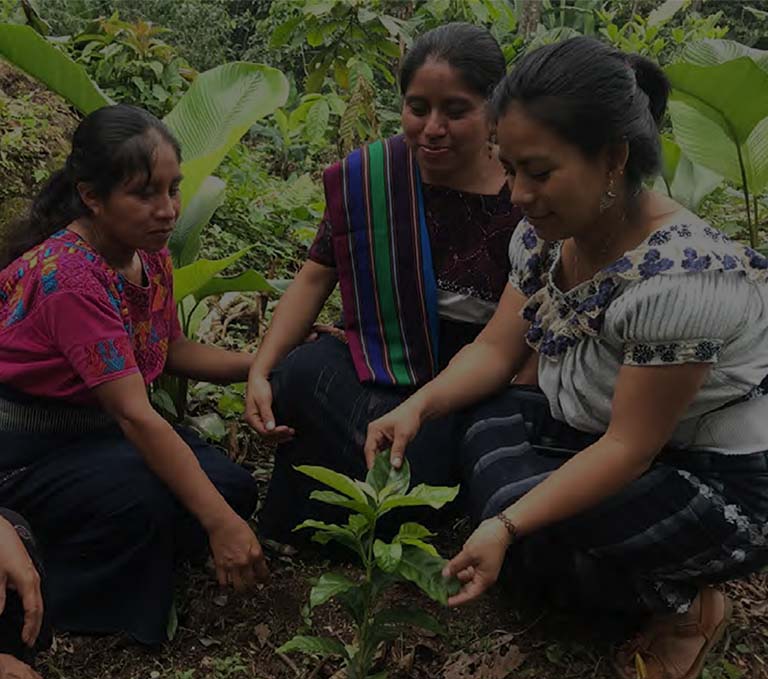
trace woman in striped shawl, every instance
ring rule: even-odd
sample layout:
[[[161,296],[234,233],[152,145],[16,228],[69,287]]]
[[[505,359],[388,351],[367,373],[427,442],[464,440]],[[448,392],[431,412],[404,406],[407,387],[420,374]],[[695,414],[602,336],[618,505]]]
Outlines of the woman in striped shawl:
[[[646,190],[643,183],[661,164],[657,124],[664,114],[669,85],[656,64],[583,37],[537,49],[521,60],[494,95],[500,157],[509,174],[512,198],[527,213],[510,242],[511,276],[496,313],[475,342],[462,350],[439,376],[369,428],[366,456],[390,447],[397,462],[424,422],[471,405],[460,433],[461,466],[476,529],[445,571],[463,581],[463,590],[448,603],[461,604],[478,596],[496,580],[506,558],[509,579],[536,583],[582,610],[601,608],[648,614],[647,624],[637,638],[617,650],[613,661],[618,677],[658,679],[692,679],[700,674],[707,654],[723,633],[732,605],[712,584],[760,570],[768,561],[768,344],[768,259],[731,240],[665,196]],[[507,385],[531,353],[538,354],[538,389]]]
[[[246,417],[264,439],[281,443],[260,523],[261,534],[283,543],[294,540],[293,527],[321,509],[308,500],[312,482],[293,470],[296,464],[320,464],[362,478],[366,471],[362,448],[368,423],[393,407],[436,374],[461,347],[473,340],[494,310],[510,270],[505,251],[520,214],[511,204],[503,170],[491,145],[487,98],[506,72],[502,50],[487,30],[467,24],[448,24],[420,37],[405,57],[400,72],[403,135],[366,145],[324,172],[327,210],[306,262],[276,309],[273,322],[258,352],[250,374]],[[411,454],[415,482],[448,483],[457,479],[449,421],[426,429]],[[304,343],[323,305],[338,283],[343,307],[343,328],[322,328],[315,341]]]

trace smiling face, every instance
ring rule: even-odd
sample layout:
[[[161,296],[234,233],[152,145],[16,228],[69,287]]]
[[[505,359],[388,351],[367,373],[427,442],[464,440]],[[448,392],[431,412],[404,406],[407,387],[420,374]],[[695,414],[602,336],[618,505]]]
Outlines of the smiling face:
[[[154,150],[150,178],[142,174],[132,176],[117,186],[104,198],[95,197],[87,188],[81,190],[82,198],[91,212],[98,231],[106,236],[112,244],[126,251],[141,249],[152,253],[165,247],[171,235],[180,211],[180,199],[179,186],[181,179],[179,162],[174,148],[165,141],[159,141]]]
[[[572,236],[584,235],[600,218],[600,200],[606,187],[606,180],[610,170],[607,150],[594,158],[589,158],[579,149],[527,114],[521,104],[513,102],[496,126],[500,159],[508,174],[513,203],[521,208],[539,236],[546,240],[562,240]]]
[[[486,100],[466,86],[457,70],[444,61],[428,59],[414,74],[405,93],[401,117],[403,129],[409,145],[415,149],[419,165],[427,180],[431,178],[443,179],[476,164],[486,154],[490,130],[486,112]]]

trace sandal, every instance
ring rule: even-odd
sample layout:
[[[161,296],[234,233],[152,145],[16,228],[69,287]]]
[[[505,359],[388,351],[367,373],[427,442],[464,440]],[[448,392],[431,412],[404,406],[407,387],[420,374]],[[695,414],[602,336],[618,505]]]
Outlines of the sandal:
[[[612,660],[617,676],[623,679],[696,679],[702,672],[707,655],[722,637],[732,613],[732,604],[727,597],[714,588],[706,587],[700,591],[700,608],[698,622],[678,622],[668,619],[653,623],[636,638],[621,647]],[[704,639],[704,644],[691,665],[685,669],[680,667],[670,658],[664,659],[652,648],[662,646],[666,640],[674,637],[699,637]],[[714,620],[717,597],[722,597],[724,604],[722,617]]]

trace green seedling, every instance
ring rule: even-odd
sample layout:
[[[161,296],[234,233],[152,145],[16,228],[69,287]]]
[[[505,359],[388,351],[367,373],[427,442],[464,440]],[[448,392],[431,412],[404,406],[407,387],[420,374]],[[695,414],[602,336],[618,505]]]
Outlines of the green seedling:
[[[337,656],[344,661],[349,679],[385,679],[386,671],[370,674],[380,644],[397,637],[413,626],[435,633],[442,633],[441,625],[425,611],[414,607],[386,607],[381,604],[382,593],[395,583],[408,581],[414,584],[433,600],[446,605],[447,597],[459,590],[459,584],[455,579],[447,580],[441,576],[445,561],[427,540],[434,534],[419,523],[403,523],[390,544],[376,536],[377,523],[382,516],[397,508],[427,506],[438,509],[452,501],[458,493],[458,487],[438,487],[421,484],[409,490],[410,472],[407,459],[401,469],[392,468],[387,451],[378,455],[364,482],[320,466],[300,466],[295,468],[332,489],[312,491],[310,498],[352,511],[345,526],[308,519],[294,529],[315,529],[313,540],[321,544],[336,541],[356,554],[362,566],[362,574],[354,580],[340,573],[324,573],[310,591],[309,611],[333,599],[340,603],[352,618],[355,636],[349,645],[335,638],[298,635],[279,648],[281,653],[298,652],[322,657]]]

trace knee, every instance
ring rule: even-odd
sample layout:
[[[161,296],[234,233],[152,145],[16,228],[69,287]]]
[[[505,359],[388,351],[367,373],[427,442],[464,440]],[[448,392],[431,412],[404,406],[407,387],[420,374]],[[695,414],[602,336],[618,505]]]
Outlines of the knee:
[[[326,393],[331,389],[342,388],[339,383],[344,381],[347,373],[355,374],[347,346],[331,336],[323,335],[319,339],[298,346],[279,363],[270,376],[276,408],[282,413],[284,418],[300,417],[308,401],[324,402]]]

